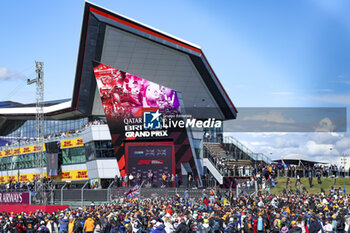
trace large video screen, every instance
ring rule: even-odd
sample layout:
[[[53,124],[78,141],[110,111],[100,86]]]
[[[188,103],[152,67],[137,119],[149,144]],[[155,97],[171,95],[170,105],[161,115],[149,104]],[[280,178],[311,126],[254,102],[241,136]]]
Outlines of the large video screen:
[[[57,176],[58,174],[58,153],[47,153],[47,175],[50,176]]]
[[[160,172],[168,171],[173,174],[181,172],[181,163],[188,162],[195,173],[195,164],[187,133],[186,128],[177,124],[172,124],[166,125],[167,120],[176,123],[176,120],[183,119],[181,113],[180,104],[177,92],[174,90],[104,64],[94,63],[94,71],[99,92],[107,121],[112,138],[114,149],[121,175],[123,176],[129,172],[133,172],[140,168],[144,174],[145,170],[141,166],[144,161],[140,164],[136,163],[132,158],[136,158],[136,152],[131,148],[124,146],[131,142],[148,142],[157,140],[171,142],[175,152],[171,153],[169,147],[163,148],[166,155],[159,159],[155,154],[154,158],[147,166],[157,169],[157,179]],[[144,155],[150,154],[144,150]],[[164,170],[165,165],[169,168]],[[164,163],[161,167],[159,163]]]
[[[132,143],[126,143],[125,147],[126,155],[126,170],[127,174],[132,174],[135,178],[139,173],[141,176],[141,182],[144,181],[148,184],[148,173],[151,171],[153,175],[152,185],[160,186],[162,183],[162,174],[175,174],[174,147],[173,142],[149,142],[139,143],[134,142]]]
[[[153,108],[157,108],[161,112],[168,114],[179,112],[180,105],[178,100],[176,91],[133,75],[100,63],[94,70],[104,110],[108,119],[113,121],[117,119],[123,119],[127,117],[134,117],[140,109]]]

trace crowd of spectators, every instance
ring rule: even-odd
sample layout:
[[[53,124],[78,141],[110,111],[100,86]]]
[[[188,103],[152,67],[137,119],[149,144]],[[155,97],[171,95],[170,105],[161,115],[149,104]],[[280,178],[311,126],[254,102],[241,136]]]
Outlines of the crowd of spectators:
[[[56,133],[52,133],[44,136],[44,139],[50,139],[58,137],[62,137],[74,135],[79,133],[85,129],[92,125],[103,125],[107,123],[103,120],[101,119],[97,119],[93,121],[89,121],[87,124],[83,124],[81,128],[79,129],[69,130]],[[33,139],[27,138],[22,139],[20,141],[21,144],[25,144],[31,142],[29,141],[34,141],[37,139],[35,138],[31,138]],[[10,142],[8,142],[4,145],[7,146],[14,145],[19,143],[17,139]]]
[[[310,177],[308,176],[317,177],[346,177],[350,176],[350,166],[347,171],[344,166],[341,165],[337,166],[336,164],[326,165],[317,165],[319,164],[311,165],[286,165],[278,163],[266,164],[262,163],[250,164],[240,164],[239,162],[226,159],[222,157],[216,157],[211,160],[224,176],[244,177],[245,176],[256,176],[258,173],[271,168],[274,173],[276,177],[288,177],[292,178],[301,177]]]
[[[163,188],[170,187],[180,187],[180,185],[184,186],[188,188],[196,188],[201,186],[205,187],[209,187],[209,185],[214,186],[214,182],[210,182],[209,179],[213,179],[207,175],[202,176],[203,185],[200,185],[199,176],[195,177],[193,174],[189,173],[186,177],[187,181],[181,179],[184,177],[180,178],[178,174],[162,173],[160,176],[161,182],[157,182],[155,179],[155,175],[152,170],[149,170],[144,176],[139,172],[134,176],[131,172],[129,175],[125,174],[124,177],[120,176],[115,176],[114,183],[115,187],[131,187],[135,185],[139,185],[139,186],[143,185],[143,187],[159,187]]]
[[[87,128],[92,125],[101,125],[106,124],[104,120],[98,119],[97,119],[93,121],[89,121],[87,124],[83,124],[81,128],[81,129],[70,130],[62,132],[57,133],[53,133],[49,135],[47,135],[43,138],[48,139],[58,137],[63,137],[72,135],[77,134],[84,130],[86,128]]]
[[[10,180],[9,182],[5,183],[0,183],[0,191],[14,192],[19,191],[21,192],[28,191],[32,192],[36,190],[35,189],[36,184],[41,183],[46,187],[53,187],[51,178],[47,177],[42,178],[44,179],[36,179],[33,181],[21,182],[17,182],[14,180]]]
[[[350,195],[339,195],[335,193],[305,194],[290,194],[266,195],[259,193],[254,196],[237,196],[232,192],[222,193],[211,190],[209,194],[198,198],[192,198],[185,192],[183,197],[177,195],[173,198],[162,197],[158,198],[142,199],[137,196],[132,199],[124,197],[119,198],[107,204],[99,205],[92,204],[83,208],[70,208],[56,212],[49,213],[38,210],[32,214],[24,212],[17,214],[4,211],[0,214],[0,232],[11,232],[30,233],[34,232],[45,233],[53,232],[84,233],[92,232],[111,233],[117,232],[124,233],[219,233],[255,233],[259,232],[282,233],[311,233],[350,232],[350,217],[349,213],[350,207]]]

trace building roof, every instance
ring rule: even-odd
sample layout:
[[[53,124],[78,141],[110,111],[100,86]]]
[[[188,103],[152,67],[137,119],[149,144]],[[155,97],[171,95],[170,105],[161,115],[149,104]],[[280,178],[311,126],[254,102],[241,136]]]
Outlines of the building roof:
[[[19,107],[23,105],[23,104],[17,102],[9,101],[3,101],[5,102],[0,102],[0,108],[8,108]]]
[[[279,159],[275,160],[273,160],[273,162],[277,162],[289,164],[293,164],[297,165],[301,162],[302,163],[306,163],[313,164],[322,163],[324,162],[314,161],[309,159],[302,155],[298,154],[288,154]]]
[[[75,78],[72,99],[68,100],[46,102],[44,109],[47,119],[61,119],[92,115],[104,115],[103,110],[96,87],[96,81],[93,73],[92,62],[95,61],[112,66],[173,89],[181,93],[186,108],[200,107],[214,109],[215,116],[209,116],[224,119],[236,119],[237,111],[214,72],[200,47],[194,44],[181,39],[134,20],[86,1],[85,4]],[[7,119],[17,119],[22,120],[34,118],[36,113],[35,104],[23,104],[12,102],[1,102],[0,107],[0,133]],[[162,67],[158,64],[139,65],[136,69],[132,67],[132,61],[127,61],[122,51],[130,55],[131,51],[136,51],[133,55],[139,56],[143,47],[149,46],[150,50],[143,60],[150,61],[149,56],[153,56],[155,60],[169,62]],[[125,44],[132,39],[140,46],[137,50]],[[126,45],[118,45],[121,36],[127,41],[121,41]],[[109,52],[116,48],[120,49],[111,56]],[[165,66],[176,70],[167,73]],[[159,74],[163,72],[163,77],[158,77],[151,72]],[[166,58],[157,55],[166,54]],[[128,66],[124,65],[128,62]]]
[[[101,7],[86,1],[84,12],[74,90],[72,101],[72,106],[84,113],[89,114],[95,107],[95,103],[91,105],[96,99],[96,95],[91,95],[92,91],[96,93],[96,84],[93,72],[91,59],[96,61],[138,76],[170,88],[182,93],[184,103],[186,108],[208,106],[218,109],[222,116],[216,118],[228,119],[232,119],[236,118],[237,111],[214,72],[200,47],[178,38]],[[177,70],[183,71],[184,75],[190,75],[182,80],[180,80],[183,76],[180,72],[174,75]],[[172,73],[166,72],[167,67]],[[196,83],[197,87],[189,85]],[[161,73],[163,77],[156,77]],[[176,67],[175,63],[181,64]],[[200,98],[201,95],[205,97]]]

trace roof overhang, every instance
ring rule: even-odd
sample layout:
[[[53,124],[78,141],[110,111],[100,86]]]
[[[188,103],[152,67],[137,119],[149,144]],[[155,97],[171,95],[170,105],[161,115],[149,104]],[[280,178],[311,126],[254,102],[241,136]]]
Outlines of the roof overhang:
[[[273,162],[280,163],[291,164],[295,165],[299,165],[300,163],[313,164],[327,164],[323,162],[314,161],[305,159],[276,159],[278,160],[273,160]]]
[[[196,45],[131,19],[86,1],[83,19],[81,35],[74,87],[72,102],[72,106],[83,113],[88,114],[92,112],[94,96],[90,94],[95,92],[96,86],[92,71],[92,60],[102,63],[101,59],[105,36],[106,31],[106,27],[112,27],[140,38],[156,43],[160,46],[170,48],[184,54],[188,55],[205,85],[214,99],[223,116],[223,119],[235,119],[237,114],[237,110],[231,101],[209,63],[200,47]],[[114,66],[111,63],[106,65]],[[165,84],[162,85],[173,88]],[[129,72],[128,69],[123,71]]]

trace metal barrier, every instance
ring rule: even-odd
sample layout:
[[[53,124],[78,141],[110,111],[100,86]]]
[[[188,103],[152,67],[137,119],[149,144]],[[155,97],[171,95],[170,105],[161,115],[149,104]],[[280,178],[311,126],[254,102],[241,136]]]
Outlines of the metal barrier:
[[[107,191],[107,200],[106,198],[107,202],[109,200],[111,200],[111,189],[115,183],[115,181],[111,182],[112,183],[108,186]]]
[[[115,187],[112,185],[107,189],[87,189],[84,187],[81,189],[66,189],[66,186],[64,186],[59,190],[54,190],[54,203],[59,203],[63,204],[68,203],[74,203],[75,206],[80,206],[80,207],[89,202],[102,203],[110,202],[111,200],[116,199],[121,197],[125,197],[125,193],[131,188],[129,187]],[[205,194],[208,198],[210,195],[210,189],[189,189],[181,187],[181,188],[141,188],[139,189],[140,193],[137,197],[146,198],[155,198],[159,197],[170,198],[174,198],[177,194],[181,197],[185,197],[185,191],[189,198],[202,198]],[[231,189],[216,189],[215,193],[219,192],[223,195],[228,195],[231,191]],[[240,189],[240,193],[250,193],[255,191],[253,190],[248,190]]]
[[[84,189],[89,183],[89,181],[87,181],[83,186],[81,190],[81,207],[83,207],[84,201]]]
[[[60,195],[61,201],[61,205],[64,205],[62,204],[63,202],[63,194],[64,196],[63,191],[65,187],[66,187],[68,183],[66,183],[62,186],[61,191],[61,197]]]
[[[237,197],[242,196],[247,196],[252,194],[258,191],[257,181],[252,182],[251,180],[243,179],[241,180],[237,179],[236,182],[236,193]]]

